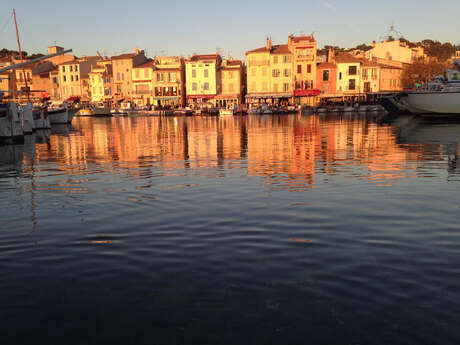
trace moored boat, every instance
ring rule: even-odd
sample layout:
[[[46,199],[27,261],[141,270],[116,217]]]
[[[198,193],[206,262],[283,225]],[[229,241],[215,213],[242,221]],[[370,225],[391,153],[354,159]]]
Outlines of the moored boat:
[[[219,116],[233,116],[234,114],[234,113],[233,109],[224,108],[220,108],[222,109],[219,109]]]
[[[28,103],[26,104],[21,106],[20,108],[20,112],[22,120],[23,132],[25,134],[32,134],[35,128],[34,120],[33,115],[33,109],[32,104]]]
[[[19,111],[16,103],[4,103],[0,105],[0,144],[17,144],[24,143],[24,135],[21,122]]]

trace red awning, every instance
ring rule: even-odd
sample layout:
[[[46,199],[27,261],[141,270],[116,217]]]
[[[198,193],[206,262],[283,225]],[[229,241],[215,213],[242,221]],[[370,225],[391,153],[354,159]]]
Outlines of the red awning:
[[[73,97],[69,97],[66,101],[66,102],[71,103],[79,102],[80,101],[80,97],[78,96],[71,96]]]

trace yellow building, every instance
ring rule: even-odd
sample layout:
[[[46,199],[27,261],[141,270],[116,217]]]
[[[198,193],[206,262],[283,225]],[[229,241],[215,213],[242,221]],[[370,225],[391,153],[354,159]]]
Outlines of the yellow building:
[[[417,60],[421,59],[425,59],[427,56],[424,51],[424,47],[409,47],[407,43],[403,41],[397,40],[392,41],[388,41],[382,42],[372,43],[372,49],[365,53],[367,59],[371,60],[375,58],[384,59],[398,62],[402,63],[406,63],[410,64]]]
[[[185,68],[184,59],[181,57],[173,57],[158,57],[154,59],[153,66],[152,88],[153,92],[153,105],[160,107],[185,107]]]
[[[219,54],[201,55],[196,55],[189,57],[185,63],[186,79],[187,104],[197,107],[209,104],[215,106],[216,102],[215,98],[221,91],[221,78],[220,73],[221,57]]]
[[[85,57],[63,63],[59,65],[58,64],[59,72],[60,96],[63,101],[71,97],[81,97],[88,98],[89,84],[88,80],[91,67],[97,63],[101,58],[97,56]]]
[[[229,60],[223,60],[221,66],[221,93],[216,97],[217,105],[220,107],[225,107],[233,105],[238,105],[242,104],[243,100],[243,66],[240,60],[227,59]]]
[[[10,70],[10,71],[5,72],[2,74],[0,74],[0,91],[4,91],[4,97],[11,97],[14,95],[13,94],[9,92],[5,92],[5,91],[11,90],[9,91],[16,90],[16,74],[14,70]],[[13,63],[12,59],[9,57],[3,57],[5,58],[0,58],[0,68],[11,66]]]
[[[376,93],[380,91],[380,74],[381,66],[377,63],[366,60],[362,60],[361,69],[361,83],[360,90],[365,93]]]
[[[112,63],[110,59],[105,59],[99,61],[91,67],[91,71],[89,74],[89,82],[90,86],[91,102],[98,102],[110,100],[112,96],[111,84],[113,75],[112,70]]]
[[[252,104],[265,103],[274,104],[289,103],[293,102],[294,81],[293,70],[293,56],[287,44],[283,45],[272,45],[271,39],[267,39],[266,45],[267,46],[246,52],[247,64],[247,90],[248,94],[246,96],[247,102]]]
[[[337,92],[345,94],[357,94],[362,92],[361,87],[361,60],[354,57],[349,54],[343,53],[335,56],[335,62],[337,66]]]

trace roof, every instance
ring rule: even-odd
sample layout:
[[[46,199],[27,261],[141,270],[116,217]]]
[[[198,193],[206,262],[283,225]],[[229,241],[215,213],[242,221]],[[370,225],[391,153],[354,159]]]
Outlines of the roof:
[[[44,62],[43,62],[36,65],[34,67],[32,70],[32,75],[38,75],[44,73],[48,73],[53,70],[56,69],[56,66],[52,63],[48,61]]]
[[[193,55],[190,59],[190,61],[198,61],[203,60],[216,59],[220,58],[220,55],[218,54],[204,54],[200,55]]]
[[[360,59],[362,64],[363,64],[364,67],[381,67],[381,65],[375,62],[365,59]]]
[[[76,58],[75,60],[71,60],[63,63],[58,64],[59,66],[64,65],[71,65],[78,64],[79,62]]]
[[[394,69],[403,70],[403,68],[401,67],[395,66],[384,64],[378,64],[381,68],[388,69]]]
[[[154,67],[154,60],[149,60],[141,64],[134,67],[132,68],[145,68]]]
[[[225,63],[221,65],[221,69],[231,68],[234,69],[236,67],[242,67],[242,61],[240,60],[225,60]]]
[[[337,68],[337,65],[335,63],[329,62],[326,62],[318,64],[317,68],[321,69],[324,68],[324,69],[327,68]]]
[[[294,43],[299,43],[304,41],[315,42],[315,40],[313,36],[307,36],[304,35],[300,36],[290,36],[291,41]]]
[[[335,58],[336,63],[361,63],[362,61],[360,59],[356,58],[351,55],[347,53],[339,53]]]
[[[253,53],[259,53],[268,52],[271,54],[290,54],[291,52],[289,49],[287,44],[282,44],[284,45],[272,45],[270,51],[266,46],[259,48],[246,52],[246,54]]]
[[[116,56],[111,57],[112,61],[113,60],[130,59],[136,56],[138,54],[134,53],[125,53],[127,54],[123,54]]]

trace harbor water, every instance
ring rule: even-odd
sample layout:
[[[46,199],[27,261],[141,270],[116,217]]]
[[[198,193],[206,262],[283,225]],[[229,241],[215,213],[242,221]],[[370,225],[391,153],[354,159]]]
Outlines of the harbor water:
[[[435,344],[459,344],[460,286],[460,122],[403,117],[389,120],[377,115],[307,115],[225,117],[173,117],[75,118],[71,127],[64,125],[26,137],[25,146],[0,146],[0,344]]]

